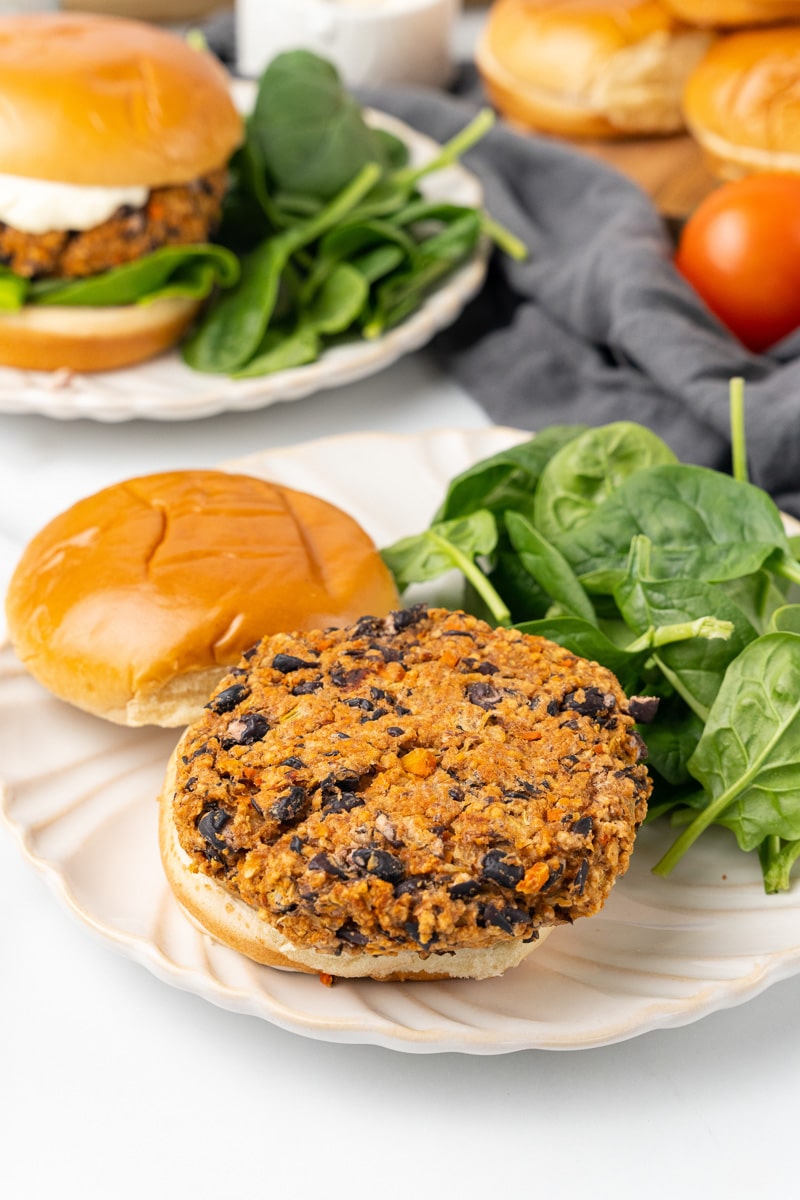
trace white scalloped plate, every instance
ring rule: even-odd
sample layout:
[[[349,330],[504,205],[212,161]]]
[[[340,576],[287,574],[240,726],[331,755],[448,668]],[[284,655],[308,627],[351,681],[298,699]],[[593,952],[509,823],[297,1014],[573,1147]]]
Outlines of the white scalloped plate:
[[[185,365],[176,350],[135,367],[97,374],[49,373],[0,368],[0,413],[37,413],[59,419],[89,418],[111,423],[137,418],[164,420],[184,420],[210,416],[228,410],[253,410],[281,401],[296,400],[318,391],[347,384],[373,374],[428,343],[436,333],[450,325],[481,287],[486,275],[489,247],[485,239],[473,257],[425,300],[420,309],[400,325],[373,341],[357,340],[328,349],[315,363],[251,380],[237,380],[194,372]],[[420,189],[426,197],[468,206],[481,206],[483,194],[478,177],[460,165],[453,165],[420,182]],[[387,114],[368,111],[371,122],[400,136],[408,146],[413,164],[429,161],[440,149],[434,141]],[[239,85],[236,95],[241,108],[246,108],[253,89]]]
[[[0,656],[0,728],[2,732],[3,814],[26,856],[84,923],[165,981],[232,1010],[258,1015],[287,1029],[328,1040],[372,1043],[410,1051],[506,1052],[523,1048],[575,1049],[619,1041],[655,1028],[681,1025],[751,997],[770,984],[800,971],[800,889],[773,898],[763,894],[757,862],[739,852],[726,831],[710,830],[666,881],[649,873],[670,837],[666,829],[644,828],[631,867],[598,917],[556,930],[537,953],[503,978],[481,982],[383,983],[339,982],[329,990],[314,977],[260,967],[198,932],[177,907],[163,879],[157,848],[157,795],[175,732],[121,729],[56,701],[32,682],[6,648]],[[381,544],[422,527],[437,506],[448,479],[472,462],[526,436],[496,428],[403,436],[368,433],[326,439],[238,460],[235,467],[314,492],[350,511]]]

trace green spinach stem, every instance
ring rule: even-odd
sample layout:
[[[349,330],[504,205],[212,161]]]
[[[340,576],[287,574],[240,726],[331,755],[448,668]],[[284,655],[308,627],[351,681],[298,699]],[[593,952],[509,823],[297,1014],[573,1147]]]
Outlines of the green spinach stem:
[[[747,463],[746,448],[744,393],[744,381],[740,376],[730,379],[729,392],[731,437],[732,441],[732,472],[734,479],[740,482],[749,482]]]
[[[508,626],[512,623],[510,611],[489,580],[473,560],[445,538],[429,530],[429,535],[438,547],[449,556],[454,564],[469,581],[487,605],[498,625]]]
[[[438,171],[456,162],[479,141],[483,138],[495,122],[494,113],[489,109],[482,109],[472,121],[443,147],[436,157],[420,167],[409,167],[393,173],[392,182],[403,186],[412,185],[425,176]]]

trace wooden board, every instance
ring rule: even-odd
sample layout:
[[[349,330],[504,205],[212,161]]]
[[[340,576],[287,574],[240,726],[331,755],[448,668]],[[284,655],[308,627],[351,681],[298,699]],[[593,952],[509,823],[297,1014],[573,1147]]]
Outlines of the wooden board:
[[[666,138],[638,139],[621,142],[575,142],[575,147],[617,168],[636,182],[651,196],[663,215],[678,221],[684,220],[694,209],[719,183],[706,167],[701,150],[693,139],[687,135]]]

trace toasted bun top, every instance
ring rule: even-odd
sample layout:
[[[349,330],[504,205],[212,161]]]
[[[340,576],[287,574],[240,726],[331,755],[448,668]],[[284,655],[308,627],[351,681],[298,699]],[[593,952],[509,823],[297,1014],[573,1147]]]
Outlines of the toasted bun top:
[[[532,83],[556,93],[581,95],[593,81],[599,69],[608,58],[654,35],[668,35],[685,27],[656,0],[501,0],[492,9],[487,34],[489,49],[519,81]]]
[[[773,22],[787,18],[800,17],[800,0],[661,0],[667,9],[688,22],[698,25],[724,27],[742,26]]]
[[[800,154],[800,26],[743,32],[719,39],[690,77],[684,96],[684,107],[687,123],[702,141],[707,137],[722,139],[731,152],[737,147],[785,156]]]
[[[241,139],[241,122],[230,98],[226,72],[211,55],[191,49],[182,39],[142,22],[85,14],[41,14],[0,18],[0,173],[85,185],[106,186],[183,184],[223,164]]]
[[[58,696],[90,711],[126,723],[145,723],[125,718],[131,701],[171,692],[176,680],[195,675],[205,681],[200,708],[223,671],[264,635],[288,628],[307,629],[346,624],[366,612],[384,615],[398,603],[392,579],[368,536],[352,518],[320,499],[247,476],[214,471],[187,471],[146,476],[115,485],[83,500],[53,520],[28,545],[12,579],[7,598],[8,629],[15,649],[35,677]],[[156,723],[175,724],[167,711]]]

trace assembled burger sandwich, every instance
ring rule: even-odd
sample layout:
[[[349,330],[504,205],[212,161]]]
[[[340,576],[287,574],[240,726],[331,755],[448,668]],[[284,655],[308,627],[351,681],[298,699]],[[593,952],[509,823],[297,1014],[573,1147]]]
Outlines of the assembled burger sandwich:
[[[165,349],[179,338],[216,282],[233,283],[239,269],[233,254],[208,242],[219,220],[229,157],[241,139],[241,121],[231,101],[226,73],[211,55],[195,50],[178,37],[143,23],[90,15],[43,14],[0,18],[0,364],[33,369],[105,370],[140,361]]]

